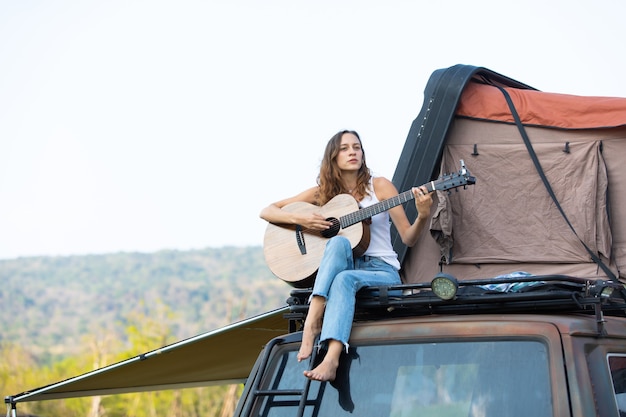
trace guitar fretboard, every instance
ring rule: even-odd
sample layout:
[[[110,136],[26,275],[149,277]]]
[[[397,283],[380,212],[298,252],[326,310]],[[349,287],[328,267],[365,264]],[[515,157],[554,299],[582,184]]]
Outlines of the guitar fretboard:
[[[340,228],[346,228],[394,207],[414,199],[415,197],[411,189],[406,191],[388,199],[379,202],[370,206],[345,215],[339,218]],[[443,191],[475,183],[475,178],[471,176],[465,167],[463,160],[461,160],[462,169],[458,173],[448,174],[441,177],[437,180],[422,185],[428,193],[438,190]]]
[[[388,210],[394,207],[414,199],[413,191],[409,190],[395,196],[359,210],[340,217],[339,221],[340,221],[341,228],[346,228],[373,216]]]

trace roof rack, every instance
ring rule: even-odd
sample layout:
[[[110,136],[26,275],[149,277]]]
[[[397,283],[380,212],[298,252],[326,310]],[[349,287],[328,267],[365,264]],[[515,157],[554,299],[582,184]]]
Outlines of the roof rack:
[[[604,315],[621,316],[626,318],[626,289],[622,283],[609,280],[587,279],[564,275],[541,275],[507,276],[486,279],[470,280],[457,280],[451,275],[440,273],[430,283],[406,284],[391,286],[367,287],[358,292],[355,314],[355,321],[397,317],[418,316],[437,314],[516,313],[578,313],[595,314],[601,331]],[[293,289],[287,302],[291,311],[285,315],[289,320],[302,321],[308,310],[307,301],[313,289]],[[439,294],[440,287],[449,291],[444,294]]]

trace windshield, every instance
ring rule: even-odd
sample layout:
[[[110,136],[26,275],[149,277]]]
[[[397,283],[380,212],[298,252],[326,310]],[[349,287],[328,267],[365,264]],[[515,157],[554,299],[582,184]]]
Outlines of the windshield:
[[[331,383],[310,382],[303,416],[319,416],[402,417],[421,416],[503,417],[552,416],[552,405],[549,376],[547,347],[539,341],[517,340],[474,341],[362,346],[351,347],[349,353],[342,356],[336,380]],[[258,397],[254,415],[273,417],[293,417],[298,415],[299,395],[272,395],[271,390],[287,390],[304,389],[307,381],[302,373],[308,366],[308,362],[297,363],[295,350],[285,350],[270,362],[266,379],[261,389],[271,391]]]

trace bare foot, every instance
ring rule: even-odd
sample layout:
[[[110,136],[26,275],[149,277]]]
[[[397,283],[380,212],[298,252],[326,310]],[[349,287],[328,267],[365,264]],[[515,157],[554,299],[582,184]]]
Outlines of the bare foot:
[[[297,357],[299,362],[310,357],[312,353],[315,340],[321,332],[323,314],[325,306],[325,299],[320,296],[313,296],[310,303],[308,312],[305,320],[302,341]]]
[[[335,379],[338,366],[338,361],[333,359],[325,358],[315,369],[311,370],[304,371],[304,376],[312,380],[323,381],[332,381]]]
[[[310,357],[312,353],[314,345],[315,340],[321,332],[321,326],[319,322],[318,323],[310,324],[305,323],[303,334],[302,341],[297,357],[298,363]]]

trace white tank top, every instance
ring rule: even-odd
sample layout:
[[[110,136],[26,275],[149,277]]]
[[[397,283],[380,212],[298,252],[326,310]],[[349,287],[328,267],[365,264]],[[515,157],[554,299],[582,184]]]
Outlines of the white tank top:
[[[390,234],[391,222],[388,211],[384,211],[372,217],[372,222],[370,226],[370,243],[364,255],[378,257],[399,270],[400,266],[397,254],[392,247]],[[369,182],[370,193],[363,198],[359,203],[361,207],[368,207],[379,202],[376,196],[373,184],[373,178]]]

